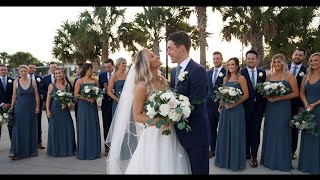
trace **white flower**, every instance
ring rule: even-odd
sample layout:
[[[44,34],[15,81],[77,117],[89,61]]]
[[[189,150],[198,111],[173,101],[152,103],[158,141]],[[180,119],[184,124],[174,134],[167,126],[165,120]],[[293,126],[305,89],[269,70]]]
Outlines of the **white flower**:
[[[229,95],[233,97],[237,95],[238,94],[234,91],[229,91]]]
[[[154,116],[158,113],[154,110],[155,109],[150,106],[152,105],[147,105],[147,110],[146,115],[150,117],[150,118],[154,118]]]
[[[179,96],[179,100],[182,101],[189,101],[189,98],[185,96],[180,94]]]
[[[188,118],[190,116],[191,112],[191,110],[189,106],[185,106],[187,107],[182,107],[184,118]]]
[[[60,91],[58,94],[58,96],[62,97],[63,96],[67,93],[63,92]]]
[[[160,113],[159,111],[159,113],[163,116],[165,117],[169,114],[170,110],[170,106],[167,104],[161,104],[159,108]]]
[[[35,80],[37,80],[37,82],[41,82],[41,79],[39,77]]]
[[[185,72],[180,73],[178,77],[179,81],[184,81],[187,75],[188,75],[188,71],[183,71]]]
[[[0,122],[3,122],[3,117],[4,116],[0,115]]]
[[[302,77],[306,74],[304,72],[300,72],[299,75],[301,77]]]
[[[181,107],[189,107],[190,106],[190,102],[188,101],[182,101],[180,104]]]
[[[86,88],[85,87],[85,91],[84,89],[85,93],[89,93],[90,91],[90,89]]]
[[[263,75],[263,73],[261,72],[257,75],[260,77],[264,76]]]
[[[218,76],[220,77],[220,78],[224,76],[224,75],[221,71]]]
[[[10,116],[6,113],[4,113],[3,116],[4,119],[8,119],[9,117]]]
[[[177,113],[175,109],[173,109],[169,112],[168,116],[172,121],[176,122],[180,120],[181,116],[179,113]]]
[[[310,112],[308,111],[311,111],[311,109],[312,108],[308,107],[307,106],[306,111]]]
[[[8,83],[12,83],[12,80],[10,79],[9,78]]]
[[[167,103],[169,107],[173,109],[177,107],[178,103],[176,102],[180,102],[175,99],[170,99],[168,103]],[[161,109],[161,106],[160,107]]]
[[[149,101],[154,101],[155,98],[157,94],[155,93],[154,93],[149,97]]]

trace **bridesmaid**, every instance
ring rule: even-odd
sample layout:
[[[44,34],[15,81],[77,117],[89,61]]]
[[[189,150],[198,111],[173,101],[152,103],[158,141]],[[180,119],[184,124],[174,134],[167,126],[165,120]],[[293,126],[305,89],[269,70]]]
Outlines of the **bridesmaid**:
[[[222,168],[227,168],[236,171],[245,169],[246,165],[246,144],[245,140],[246,134],[245,113],[244,108],[242,103],[247,99],[248,99],[249,95],[247,84],[245,77],[240,74],[239,58],[230,58],[227,63],[227,69],[228,69],[226,77],[224,79],[224,85],[227,86],[241,89],[243,94],[241,98],[236,102],[227,106],[227,108],[220,102],[218,109],[220,113],[219,124],[216,147],[216,151],[215,166]]]
[[[18,68],[20,76],[21,77],[14,80],[13,89],[13,93],[11,105],[11,110],[14,111],[14,117],[12,134],[12,138],[9,158],[13,159],[12,160],[38,156],[37,139],[37,118],[36,114],[39,113],[40,107],[40,101],[38,93],[37,85],[35,80],[28,78],[28,67],[24,65],[22,65]]]
[[[108,88],[107,94],[113,99],[112,110],[112,117],[116,109],[125,81],[126,78],[128,73],[127,72],[126,67],[127,69],[127,64],[126,59],[125,59],[121,57],[116,60],[116,71],[113,76],[112,74]],[[114,89],[114,93],[113,91]]]
[[[317,122],[316,127],[317,128],[316,132],[320,134],[320,92],[320,51],[311,55],[309,59],[309,68],[307,72],[307,75],[303,78],[301,86],[300,97],[306,108],[310,108],[315,116]],[[302,131],[301,134],[300,149],[298,166],[298,170],[305,172],[308,172],[314,174],[320,174],[320,136],[315,136],[308,134],[304,131]]]
[[[291,151],[291,129],[290,125],[291,115],[291,107],[290,100],[299,96],[298,86],[297,85],[296,78],[290,72],[286,63],[285,56],[282,54],[277,54],[273,56],[271,64],[271,74],[267,75],[266,81],[270,81],[272,83],[277,82],[281,82],[292,91],[284,96],[267,97],[268,101],[266,106],[265,115],[262,147],[261,158],[260,164],[272,170],[277,170],[290,172],[292,168]]]
[[[70,156],[75,155],[76,147],[75,138],[75,134],[73,122],[68,106],[63,109],[61,103],[53,99],[52,96],[54,94],[59,90],[71,93],[71,88],[65,79],[65,76],[63,70],[58,68],[54,72],[55,81],[54,84],[51,83],[48,88],[48,92],[46,102],[46,106],[47,114],[49,122],[48,133],[48,147],[47,154],[54,157],[59,157]]]
[[[91,160],[96,159],[101,157],[101,141],[100,128],[96,98],[86,98],[82,97],[80,92],[84,87],[88,85],[92,85],[98,87],[98,81],[92,77],[93,67],[91,63],[86,63],[82,66],[82,70],[80,74],[80,79],[76,81],[75,88],[75,96],[79,98],[78,105],[78,111],[77,134],[77,158],[81,160]]]

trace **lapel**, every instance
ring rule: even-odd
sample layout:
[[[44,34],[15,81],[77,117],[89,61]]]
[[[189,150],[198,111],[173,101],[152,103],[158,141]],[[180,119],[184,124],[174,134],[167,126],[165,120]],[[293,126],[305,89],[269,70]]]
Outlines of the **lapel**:
[[[209,81],[208,84],[209,82],[209,87],[213,87],[212,81],[213,75],[213,69],[215,68],[213,68],[209,71],[208,72],[208,77]]]
[[[183,72],[188,71],[188,73],[190,72],[193,61],[191,58],[190,60]],[[189,79],[190,75],[190,74],[187,76],[189,77],[183,80],[185,81],[179,81],[178,79],[177,87],[181,86],[182,83],[183,85],[183,82],[187,81]]]
[[[221,84],[223,83],[223,78],[225,77],[226,71],[224,67],[222,67],[221,71],[217,74],[217,78],[215,82],[215,87],[217,83],[218,85],[218,83]],[[221,77],[218,76],[220,75],[218,74],[223,73],[223,76]]]
[[[1,86],[0,86],[3,90],[5,93],[4,85],[3,87],[2,79],[0,79],[0,82]],[[1,76],[1,78],[2,78],[2,77]]]

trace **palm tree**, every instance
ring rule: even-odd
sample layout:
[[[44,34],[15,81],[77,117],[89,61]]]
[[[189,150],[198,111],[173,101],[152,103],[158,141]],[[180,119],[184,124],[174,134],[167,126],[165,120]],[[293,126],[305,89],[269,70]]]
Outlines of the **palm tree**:
[[[247,6],[245,7],[213,7],[213,11],[218,10],[222,14],[222,18],[225,23],[223,27],[222,34],[223,32],[223,38],[228,41],[231,41],[232,37],[239,39],[244,45],[251,45],[251,49],[254,49],[258,54],[258,58],[262,60],[264,59],[264,52],[263,37],[271,37],[276,34],[277,30],[276,24],[274,20],[274,11],[277,7],[251,7]]]
[[[1,52],[0,55],[0,63],[4,65],[6,65],[9,59],[10,59],[10,55],[6,52]]]
[[[204,67],[206,67],[206,51],[207,43],[206,39],[208,36],[208,32],[206,32],[207,22],[207,11],[206,6],[196,6],[195,8],[197,17],[197,21],[199,37],[200,51],[200,64]]]

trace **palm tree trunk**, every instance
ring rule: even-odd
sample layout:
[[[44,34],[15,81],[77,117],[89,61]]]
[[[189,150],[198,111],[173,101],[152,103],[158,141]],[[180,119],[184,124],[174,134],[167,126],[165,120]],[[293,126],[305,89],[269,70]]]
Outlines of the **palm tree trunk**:
[[[107,44],[108,43],[104,43],[102,46],[101,61],[103,61],[107,59],[108,59],[109,49],[107,48],[109,48]]]
[[[260,64],[259,62],[259,66],[262,66],[263,65],[264,57],[264,53],[263,38],[263,34],[260,32],[252,36],[252,38],[251,43],[252,47],[251,49],[255,50],[257,52],[258,56],[257,59],[258,57]]]
[[[200,64],[204,67],[206,67],[206,37],[207,17],[206,6],[200,6],[202,7],[196,6],[197,20],[199,33],[200,51]]]
[[[154,54],[159,55],[160,48],[159,47],[159,41],[155,41],[154,40],[152,49],[154,53]]]

